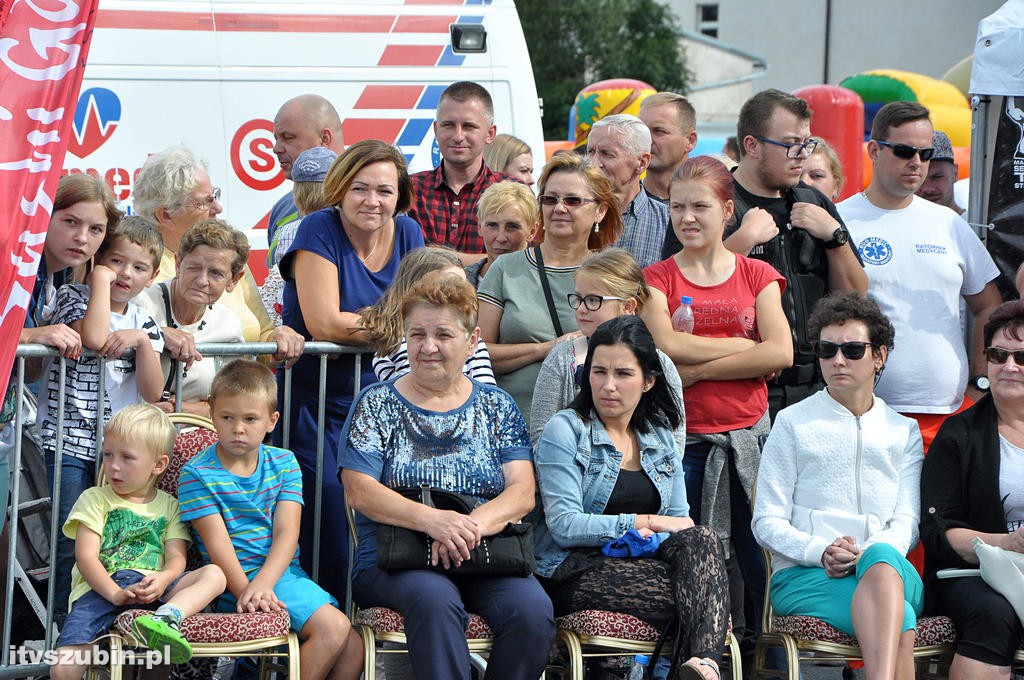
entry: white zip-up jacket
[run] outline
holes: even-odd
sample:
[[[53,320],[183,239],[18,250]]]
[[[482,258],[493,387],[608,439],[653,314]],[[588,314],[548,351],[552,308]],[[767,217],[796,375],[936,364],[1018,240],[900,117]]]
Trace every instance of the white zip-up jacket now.
[[[764,448],[759,466],[752,526],[757,541],[773,553],[773,569],[777,571],[795,565],[820,567],[823,551],[840,536],[853,536],[861,550],[875,543],[887,543],[905,555],[918,541],[920,477],[923,460],[922,438],[916,421],[894,412],[876,395],[871,409],[858,418],[823,390],[779,413]]]

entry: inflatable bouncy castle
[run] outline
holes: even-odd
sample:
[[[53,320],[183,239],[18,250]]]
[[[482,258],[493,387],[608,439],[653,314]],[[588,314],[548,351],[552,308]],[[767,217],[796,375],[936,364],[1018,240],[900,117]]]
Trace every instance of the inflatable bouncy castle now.
[[[585,144],[591,127],[596,121],[608,115],[623,113],[637,115],[641,101],[657,91],[651,85],[635,79],[611,79],[597,82],[589,85],[579,92],[570,111],[568,135],[574,146]]]

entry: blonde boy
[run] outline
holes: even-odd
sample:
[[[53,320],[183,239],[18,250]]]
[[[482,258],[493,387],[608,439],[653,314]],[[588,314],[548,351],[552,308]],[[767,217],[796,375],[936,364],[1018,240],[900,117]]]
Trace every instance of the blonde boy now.
[[[289,451],[262,444],[277,422],[276,383],[270,370],[256,361],[238,360],[224,366],[213,380],[209,401],[220,442],[194,457],[182,470],[179,491],[183,519],[190,520],[199,535],[199,547],[204,558],[221,567],[226,577],[228,591],[218,600],[218,608],[241,612],[287,610],[300,639],[301,680],[358,678],[362,669],[362,642],[345,615],[336,608],[337,602],[305,574],[298,562],[298,540],[303,498],[301,476],[295,456]]]
[[[182,663],[192,657],[191,647],[178,630],[181,619],[201,610],[225,589],[224,575],[216,565],[209,565],[192,572],[184,572],[189,532],[180,519],[177,500],[154,486],[168,465],[176,430],[164,413],[150,404],[136,404],[118,411],[104,428],[103,461],[107,484],[86,490],[77,500],[62,530],[74,542],[76,559],[72,577],[71,608],[60,635],[57,665],[50,671],[54,680],[80,680],[86,667],[72,662],[87,659],[91,642],[106,634],[117,615],[130,608],[156,608],[154,614],[136,619],[136,637],[147,646],[169,654],[171,663]]]

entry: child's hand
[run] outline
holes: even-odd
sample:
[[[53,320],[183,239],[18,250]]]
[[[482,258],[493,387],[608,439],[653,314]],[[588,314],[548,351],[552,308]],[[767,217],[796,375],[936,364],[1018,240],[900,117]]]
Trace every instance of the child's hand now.
[[[106,341],[99,351],[100,355],[106,358],[115,358],[119,357],[128,349],[133,348],[138,349],[144,347],[149,341],[149,337],[144,331],[135,329],[126,329],[110,333]]]
[[[111,268],[101,264],[97,264],[89,274],[87,283],[92,291],[101,288],[108,288],[116,281],[117,275]]]
[[[136,598],[135,602],[146,604],[153,602],[163,594],[169,584],[171,579],[163,572],[148,575],[134,585],[129,587],[133,592]]]
[[[136,593],[137,584],[116,590],[110,601],[114,606],[124,606],[141,603]]]
[[[286,606],[274,593],[272,588],[263,585],[258,577],[248,584],[237,601],[237,613],[263,611],[267,612],[285,610]]]

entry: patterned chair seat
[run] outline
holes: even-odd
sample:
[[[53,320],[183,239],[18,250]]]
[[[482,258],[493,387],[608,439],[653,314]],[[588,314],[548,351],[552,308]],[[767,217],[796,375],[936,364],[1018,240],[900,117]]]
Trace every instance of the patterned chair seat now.
[[[377,634],[390,633],[404,633],[404,618],[399,612],[383,607],[373,607],[357,611],[353,624],[367,626],[373,629]],[[476,614],[470,614],[470,622],[466,632],[467,639],[476,640],[493,639],[494,634],[484,619]]]
[[[200,613],[184,618],[180,631],[191,644],[221,644],[287,636],[290,629],[290,619],[287,611],[276,612],[232,613]],[[152,612],[142,609],[131,609],[122,613],[116,618],[114,627],[122,636],[130,637],[135,618]]]
[[[556,624],[559,629],[571,632],[581,636],[600,636],[626,640],[648,642],[656,642],[661,632],[649,624],[633,616],[617,612],[598,610],[581,610],[556,619]]]
[[[774,616],[771,630],[778,633],[786,633],[799,640],[826,642],[849,646],[858,646],[857,639],[835,628],[821,619],[807,616]],[[919,647],[952,644],[956,641],[956,631],[952,622],[947,616],[919,618],[915,646]]]
[[[179,477],[181,470],[188,461],[198,453],[219,441],[218,436],[215,430],[204,427],[196,427],[192,429],[184,429],[178,433],[175,439],[171,460],[166,471],[157,484],[158,488],[177,498]]]

